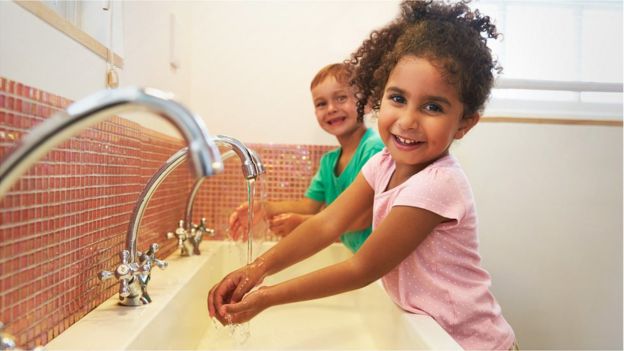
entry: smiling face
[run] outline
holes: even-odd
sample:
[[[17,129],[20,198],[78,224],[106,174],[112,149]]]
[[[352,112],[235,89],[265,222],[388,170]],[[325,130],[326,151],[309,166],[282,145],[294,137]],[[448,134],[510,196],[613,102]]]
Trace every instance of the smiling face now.
[[[315,112],[320,127],[328,133],[338,138],[349,135],[359,128],[361,128],[361,124],[357,120],[356,100],[353,91],[349,86],[339,82],[333,76],[329,76],[311,89]]]
[[[380,106],[378,124],[380,136],[396,163],[397,169],[406,166],[410,174],[415,174],[440,157],[446,154],[453,140],[462,138],[479,119],[478,113],[473,116],[463,116],[464,109],[455,88],[444,79],[439,70],[426,59],[413,56],[404,56],[397,64],[391,72],[385,87]]]

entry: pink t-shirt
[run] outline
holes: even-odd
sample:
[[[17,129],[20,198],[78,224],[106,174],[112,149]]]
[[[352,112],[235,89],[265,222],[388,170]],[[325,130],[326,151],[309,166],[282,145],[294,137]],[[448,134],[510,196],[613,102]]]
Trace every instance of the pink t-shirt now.
[[[405,206],[422,208],[453,220],[437,226],[414,251],[396,267],[382,278],[384,287],[395,303],[405,310],[413,313],[431,315],[464,349],[510,349],[515,339],[514,332],[502,315],[500,307],[489,290],[491,283],[490,275],[480,266],[480,256],[478,252],[477,220],[472,191],[466,176],[455,158],[449,155],[442,157],[395,188],[385,191],[396,166],[386,148],[370,159],[362,169],[362,173],[375,192],[373,215],[373,230],[381,223],[394,206]]]

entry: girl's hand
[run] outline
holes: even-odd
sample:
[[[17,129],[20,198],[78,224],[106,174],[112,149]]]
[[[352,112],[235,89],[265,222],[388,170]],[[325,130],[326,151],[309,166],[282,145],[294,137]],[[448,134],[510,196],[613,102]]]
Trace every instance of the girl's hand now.
[[[257,260],[252,263],[232,272],[225,277],[210,290],[207,299],[208,310],[211,317],[215,317],[223,324],[229,324],[222,313],[222,306],[228,304],[240,302],[243,296],[257,285],[261,283],[264,277],[263,262]]]
[[[266,295],[267,287],[262,287],[257,290],[245,296],[241,302],[229,304],[222,306],[220,312],[227,324],[238,324],[246,322],[250,320],[265,309],[269,307],[269,303]]]
[[[283,213],[272,217],[269,221],[269,227],[272,232],[282,237],[287,235],[291,232],[305,220],[308,216],[303,215],[294,213]]]

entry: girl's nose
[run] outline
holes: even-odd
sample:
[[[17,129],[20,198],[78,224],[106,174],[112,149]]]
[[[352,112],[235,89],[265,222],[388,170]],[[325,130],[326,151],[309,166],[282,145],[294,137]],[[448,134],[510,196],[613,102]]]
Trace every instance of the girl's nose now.
[[[404,111],[399,117],[397,121],[398,125],[399,126],[401,130],[405,130],[406,131],[412,129],[417,129],[419,124],[419,121],[418,112]]]

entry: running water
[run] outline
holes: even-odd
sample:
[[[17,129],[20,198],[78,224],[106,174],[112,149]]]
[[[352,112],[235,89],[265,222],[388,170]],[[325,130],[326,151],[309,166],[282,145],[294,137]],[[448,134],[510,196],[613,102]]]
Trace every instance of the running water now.
[[[216,333],[215,338],[217,348],[228,349],[239,349],[244,347],[251,334],[250,327],[250,322],[238,324],[228,324],[224,327],[220,327],[220,323],[213,317],[213,327]],[[246,241],[247,239],[247,248],[246,263],[250,264],[253,260],[254,226],[254,201],[256,185],[255,179],[247,179],[248,215],[248,223]],[[262,182],[260,182],[260,192],[261,200],[266,199],[266,192]],[[259,236],[264,236],[266,233],[259,233]],[[239,257],[243,255],[242,251],[239,251],[240,255]],[[230,334],[227,338],[225,334]],[[245,240],[245,235],[242,239]]]
[[[254,207],[255,185],[255,179],[247,179],[248,199],[248,212],[247,247],[247,264],[251,264],[253,257],[252,258],[253,251],[253,227]]]

